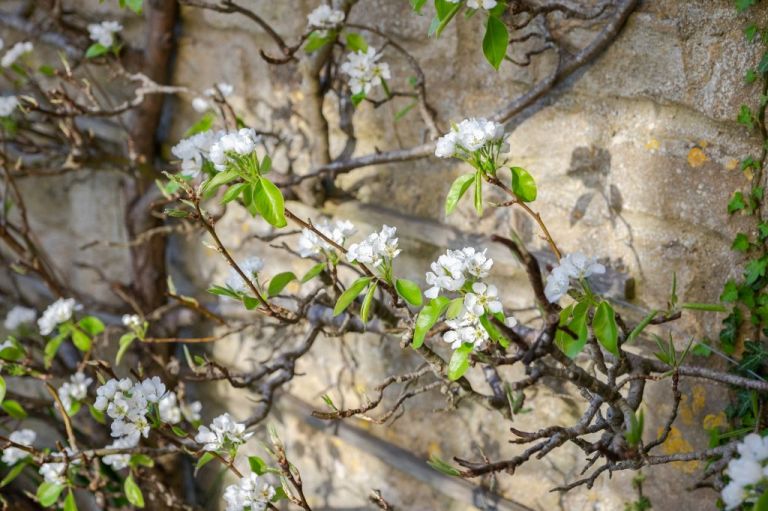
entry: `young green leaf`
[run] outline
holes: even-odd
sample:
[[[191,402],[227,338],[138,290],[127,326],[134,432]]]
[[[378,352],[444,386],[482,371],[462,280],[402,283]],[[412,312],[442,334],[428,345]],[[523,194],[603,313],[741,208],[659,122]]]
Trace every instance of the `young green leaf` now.
[[[154,460],[148,456],[144,454],[134,454],[130,456],[129,465],[132,467],[142,466],[150,468],[154,466]]]
[[[355,33],[349,33],[346,37],[346,41],[347,49],[354,52],[367,52],[369,46],[362,35]]]
[[[440,458],[433,454],[427,462],[432,468],[446,475],[453,476],[459,476],[461,472]]]
[[[228,183],[238,178],[239,174],[234,170],[226,170],[216,174],[212,177],[204,184],[203,189],[203,193],[207,194],[211,192],[220,186]]]
[[[334,41],[336,33],[332,31],[327,31],[327,35],[321,35],[320,32],[315,31],[310,34],[308,38],[304,48],[307,53],[312,53],[318,50],[324,46]]]
[[[279,189],[275,185],[265,178],[261,178],[257,182],[253,184],[253,203],[256,210],[267,222],[276,227],[280,228],[286,226],[284,199]]]
[[[342,294],[337,301],[336,306],[335,304],[333,315],[337,316],[346,310],[351,304],[363,291],[371,281],[373,277],[362,277],[357,280],[346,290]]]
[[[39,486],[36,493],[36,497],[41,506],[46,507],[50,507],[55,504],[64,488],[64,486],[52,482],[44,481]]]
[[[24,458],[16,463],[11,469],[3,478],[0,482],[0,488],[1,488],[9,484],[17,477],[18,477],[23,470],[29,463],[29,458]]]
[[[463,297],[459,297],[450,301],[445,313],[446,315],[446,319],[454,319],[458,317],[461,313],[463,309]]]
[[[376,289],[378,285],[378,281],[374,281],[370,286],[365,296],[361,306],[360,314],[360,318],[363,323],[367,323],[373,299]]]
[[[451,381],[455,381],[462,377],[469,367],[469,356],[473,348],[473,344],[464,344],[454,351],[449,361],[448,370],[448,377]]]
[[[129,474],[124,483],[124,490],[127,500],[133,505],[139,508],[144,508],[145,504],[143,495],[141,490],[133,478],[132,474]]]
[[[2,402],[5,398],[6,393],[7,389],[6,383],[3,377],[1,375],[0,378],[0,402]]]
[[[586,343],[588,335],[587,320],[587,315],[589,308],[589,304],[585,301],[568,307],[561,312],[559,327],[555,334],[555,341],[557,346],[570,358],[575,358],[583,349]]]
[[[272,278],[268,286],[268,296],[271,297],[278,295],[290,282],[297,279],[296,275],[292,272],[284,272],[276,275]]]
[[[626,340],[627,344],[633,342],[651,322],[658,314],[658,310],[652,310],[649,314],[645,316],[641,322],[631,331]]]
[[[684,303],[679,306],[684,309],[691,310],[710,312],[727,312],[727,308],[725,306],[717,304],[699,303]]]
[[[99,43],[95,43],[88,47],[85,55],[87,59],[94,58],[102,55],[108,52],[109,48],[104,46]]]
[[[90,350],[92,345],[92,342],[90,337],[80,329],[73,329],[71,333],[71,337],[74,345],[82,352],[86,352]]]
[[[119,341],[119,348],[116,356],[116,360],[115,364],[119,365],[123,357],[132,344],[135,339],[136,339],[136,335],[132,332],[127,333],[122,335]]]
[[[417,307],[422,305],[423,301],[421,291],[419,287],[415,282],[405,279],[397,279],[395,285],[398,294],[410,304]]]
[[[248,183],[238,183],[228,188],[224,195],[222,199],[222,204],[226,204],[236,199],[245,190],[249,188],[250,184]]]
[[[410,0],[410,3],[413,10],[415,12],[418,14],[421,14],[421,10],[426,3],[426,0]]]
[[[455,179],[449,190],[445,203],[445,213],[447,217],[456,207],[458,203],[476,178],[474,174],[471,173],[462,175]]]
[[[323,271],[325,267],[325,263],[318,263],[308,270],[301,279],[300,283],[305,283],[313,279]]]
[[[618,329],[615,316],[615,312],[608,302],[602,301],[596,308],[592,323],[592,328],[596,338],[605,349],[617,357],[619,356],[618,341]]]
[[[488,61],[497,71],[504,59],[509,41],[509,33],[504,23],[498,18],[494,16],[489,16],[487,21],[485,33],[482,44],[484,55]]]
[[[262,475],[266,472],[268,467],[266,463],[260,457],[256,456],[249,456],[248,459],[249,465],[252,472],[258,475]]]
[[[482,194],[482,177],[481,172],[477,172],[474,177],[475,186],[474,191],[474,206],[478,214],[478,215],[482,215],[483,211]]]
[[[7,414],[13,418],[18,420],[22,420],[27,417],[27,413],[19,402],[14,400],[4,400],[0,406]]]
[[[417,349],[421,347],[427,334],[451,303],[449,299],[441,296],[438,296],[430,301],[419,313],[416,319],[414,334],[412,344],[413,348]]]
[[[644,426],[644,412],[642,409],[636,414],[632,414],[630,417],[630,430],[625,433],[625,437],[629,446],[635,446],[641,443]]]
[[[70,488],[65,499],[64,506],[64,511],[79,511],[74,496],[72,489]]]
[[[526,170],[520,167],[512,167],[510,168],[512,175],[512,189],[516,196],[525,202],[531,202],[535,200],[537,196],[537,187],[534,179]]]

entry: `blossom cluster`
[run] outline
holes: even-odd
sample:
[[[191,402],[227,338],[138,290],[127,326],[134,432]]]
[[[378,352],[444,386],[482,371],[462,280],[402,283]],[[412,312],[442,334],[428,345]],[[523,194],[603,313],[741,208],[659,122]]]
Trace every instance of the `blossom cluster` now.
[[[110,48],[114,43],[114,35],[122,30],[123,26],[119,22],[113,21],[104,21],[100,23],[88,24],[88,30],[90,39],[106,48]]]
[[[349,83],[352,93],[356,95],[361,93],[367,95],[374,86],[382,85],[383,81],[391,78],[390,66],[386,63],[378,62],[382,55],[374,48],[370,47],[365,51],[350,52],[347,56],[347,60],[341,65],[340,70],[350,77]]]
[[[468,161],[474,153],[484,150],[490,156],[495,157],[499,153],[507,152],[509,148],[505,141],[504,125],[482,118],[470,118],[462,121],[457,125],[453,125],[451,131],[439,138],[436,143],[435,156],[442,158],[457,157]]]
[[[344,242],[355,232],[355,227],[349,220],[339,220],[332,222],[325,219],[314,225],[315,229],[337,244],[343,246]],[[327,253],[334,251],[334,247],[309,228],[304,228],[298,242],[298,251],[301,257],[305,258],[313,256],[324,252]]]
[[[482,8],[488,10],[495,8],[498,4],[497,0],[467,0],[467,7],[474,9],[478,9]],[[457,4],[463,0],[448,0],[449,3]]]
[[[398,238],[394,237],[397,229],[383,224],[380,232],[371,234],[364,240],[359,243],[352,244],[347,251],[347,258],[349,262],[356,262],[364,264],[371,264],[375,267],[385,266],[385,268],[392,264],[390,262],[402,252],[398,247]]]
[[[0,67],[7,68],[13,65],[23,55],[32,52],[34,48],[33,44],[30,42],[18,42],[7,51],[0,60]],[[0,44],[0,48],[2,48],[2,44]]]
[[[226,133],[221,136],[211,145],[210,149],[209,156],[217,171],[221,171],[225,170],[230,162],[235,161],[239,158],[251,154],[255,149],[260,138],[252,128],[242,128],[236,132]]]
[[[224,492],[223,497],[227,505],[226,511],[262,511],[266,509],[269,503],[276,496],[276,491],[274,487],[256,474],[252,472],[240,480],[238,484],[229,485]]]
[[[460,250],[449,250],[430,265],[432,271],[426,273],[426,283],[432,287],[425,291],[424,295],[428,298],[436,298],[442,290],[453,292],[460,291],[466,282],[475,279],[481,279],[487,277],[493,265],[493,259],[486,257],[486,250],[477,251],[472,247],[466,247]]]
[[[152,377],[139,382],[134,382],[131,378],[111,379],[97,389],[97,397],[93,407],[97,410],[104,411],[113,420],[111,427],[111,436],[118,439],[124,439],[125,443],[131,446],[137,445],[141,437],[147,438],[150,428],[150,422],[148,416],[151,405],[156,404],[162,399],[166,392],[166,387],[158,377]]]
[[[9,310],[3,323],[5,330],[13,331],[26,324],[29,324],[35,321],[37,315],[36,310],[22,306],[15,306]]]
[[[31,447],[36,438],[36,434],[33,430],[27,429],[19,429],[10,433],[9,440],[17,444]],[[0,460],[7,465],[13,465],[30,454],[26,451],[16,447],[9,447],[3,450]]]
[[[241,270],[252,283],[257,284],[257,276],[264,266],[263,260],[256,256],[252,256],[237,264]],[[225,282],[229,288],[237,292],[246,293],[250,290],[250,286],[248,284],[234,268],[231,268],[228,277]]]
[[[577,280],[588,277],[594,274],[601,274],[605,273],[605,266],[596,262],[596,258],[589,258],[581,253],[574,253],[566,256],[561,259],[558,265],[554,267],[547,280],[545,288],[545,294],[550,303],[558,302],[569,290],[571,278]]]
[[[210,159],[209,155],[211,148],[226,132],[220,131],[205,131],[181,140],[171,150],[172,154],[182,161],[181,167],[183,175],[190,177],[195,177],[201,172],[205,160]]]
[[[765,483],[768,476],[768,438],[761,437],[757,434],[753,433],[746,436],[737,448],[740,457],[731,459],[727,465],[726,473],[731,480],[723,489],[721,494],[726,510],[734,509],[746,501],[753,502],[762,495],[757,488],[761,483]]]
[[[345,15],[343,11],[332,9],[329,5],[322,4],[315,9],[307,16],[308,22],[308,26],[312,29],[318,29],[322,38],[328,35],[328,31],[338,28],[344,21]]]
[[[82,307],[72,298],[65,299],[61,298],[49,305],[37,322],[41,335],[49,335],[60,324],[69,321],[72,317],[75,310],[78,310]]]
[[[0,96],[0,117],[6,117],[10,116],[19,105],[19,101],[16,95],[8,95],[6,96]]]
[[[63,383],[59,388],[57,393],[65,411],[69,413],[72,409],[73,403],[82,401],[87,395],[88,388],[94,379],[87,377],[83,372],[78,372],[70,376],[69,381]]]
[[[198,430],[194,440],[198,443],[203,444],[203,449],[207,451],[219,452],[221,451],[233,454],[239,446],[246,442],[254,433],[245,433],[245,424],[235,422],[229,414],[225,413],[215,418],[209,426],[201,425]]]

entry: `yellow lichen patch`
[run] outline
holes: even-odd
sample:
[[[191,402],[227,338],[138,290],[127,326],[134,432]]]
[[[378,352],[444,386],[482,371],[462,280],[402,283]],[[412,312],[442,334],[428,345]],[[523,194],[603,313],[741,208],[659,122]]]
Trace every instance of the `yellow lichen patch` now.
[[[651,139],[645,144],[645,148],[650,151],[655,151],[659,149],[660,145],[659,141],[656,139]]]
[[[437,442],[433,441],[428,444],[427,448],[427,452],[429,457],[436,456],[440,457],[441,451],[440,446]]]
[[[695,416],[702,411],[706,403],[706,391],[704,387],[700,385],[697,385],[693,387],[690,395],[686,394],[682,396],[679,409],[679,414],[685,425],[692,425],[695,421]]]
[[[704,140],[700,140],[698,143],[699,147],[703,148],[701,149],[705,149],[708,147],[709,143],[708,141]]]
[[[731,159],[726,162],[725,166],[726,170],[727,170],[731,171],[736,169],[739,165],[739,160],[737,159]]]
[[[697,168],[701,166],[710,159],[709,158],[700,147],[693,147],[689,152],[687,157],[688,163],[692,168]]]
[[[748,167],[744,169],[743,173],[747,180],[752,181],[754,177],[754,172],[751,167]]]
[[[682,435],[679,429],[673,426],[670,430],[669,434],[666,440],[662,445],[662,449],[666,455],[693,452],[693,447]],[[700,461],[687,461],[685,462],[674,462],[672,465],[687,473],[694,473],[699,469]],[[664,429],[660,426],[658,433],[660,437]]]
[[[727,424],[727,419],[724,411],[717,414],[709,414],[705,416],[702,422],[702,425],[705,430],[709,430],[724,426]]]
[[[696,414],[703,410],[706,403],[706,389],[701,385],[695,385],[692,390],[693,401],[692,404],[692,410],[694,414]]]

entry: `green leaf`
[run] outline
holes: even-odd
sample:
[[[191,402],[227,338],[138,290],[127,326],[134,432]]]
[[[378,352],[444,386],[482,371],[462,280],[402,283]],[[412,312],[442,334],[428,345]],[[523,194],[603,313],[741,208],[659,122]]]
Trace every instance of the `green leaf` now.
[[[202,189],[204,194],[207,194],[213,191],[217,188],[234,180],[239,177],[238,171],[231,169],[219,172],[209,179],[204,185]]]
[[[7,389],[6,383],[3,377],[1,375],[0,378],[0,402],[2,402],[5,398],[6,393]]]
[[[755,117],[753,113],[750,108],[746,105],[741,105],[737,118],[737,122],[743,125],[751,130],[754,128],[755,121]]]
[[[684,309],[701,311],[710,312],[727,312],[727,308],[724,306],[719,304],[697,303],[684,303],[679,306]]]
[[[602,301],[596,308],[592,323],[592,328],[596,338],[605,349],[616,356],[619,357],[618,340],[618,328],[616,323],[615,312],[608,302]]]
[[[440,458],[433,454],[427,462],[432,468],[446,475],[453,476],[459,476],[461,472]]]
[[[207,112],[197,121],[185,132],[184,137],[187,138],[199,133],[202,133],[210,130],[212,127],[216,117],[213,112]]]
[[[87,58],[94,58],[106,54],[109,50],[109,48],[104,46],[99,43],[93,43],[87,50],[85,56]]]
[[[364,53],[368,51],[368,45],[363,36],[359,34],[355,33],[350,33],[346,35],[346,45],[348,49],[354,52],[362,52]]]
[[[454,319],[458,317],[461,313],[463,309],[463,305],[464,297],[459,297],[450,301],[445,313],[447,319]]]
[[[129,463],[131,467],[135,467],[140,466],[148,467],[150,468],[154,466],[154,460],[148,456],[143,454],[132,454]]]
[[[747,252],[750,246],[750,242],[747,235],[743,233],[738,233],[733,242],[730,249],[740,252]]]
[[[195,474],[204,466],[216,457],[212,452],[205,452],[198,460],[195,467]]]
[[[757,501],[755,503],[751,511],[768,511],[768,491],[764,491]]]
[[[362,303],[360,313],[360,318],[363,323],[367,323],[369,316],[370,310],[374,295],[378,285],[378,281],[374,281],[371,286],[370,286]]]
[[[360,93],[354,94],[350,98],[354,105],[357,106],[363,101],[366,99],[366,95],[365,91],[361,91]]]
[[[630,418],[630,430],[625,433],[625,437],[629,446],[635,446],[641,443],[644,426],[644,412],[642,409],[636,414],[632,414]]]
[[[395,113],[394,120],[396,122],[400,120],[408,114],[418,103],[417,101],[413,101]]]
[[[421,14],[421,10],[426,3],[426,0],[410,0],[410,3],[413,10],[415,12],[418,14]]]
[[[65,499],[64,506],[64,511],[79,511],[74,496],[72,489],[70,488]]]
[[[276,275],[272,278],[268,286],[268,296],[271,297],[278,295],[290,282],[297,279],[296,275],[292,272],[284,272]]]
[[[98,335],[104,331],[105,327],[102,321],[96,317],[92,316],[87,316],[78,321],[78,326],[84,331],[91,336]]]
[[[728,280],[724,286],[723,291],[719,298],[723,302],[727,303],[734,302],[739,298],[739,292],[737,284],[732,280]]]
[[[447,217],[456,207],[462,197],[476,179],[476,174],[471,173],[462,175],[455,179],[451,186],[445,201],[445,213]]]
[[[449,361],[448,370],[448,377],[451,381],[455,381],[462,377],[465,374],[469,367],[469,356],[473,348],[473,344],[464,344],[454,351]]]
[[[259,167],[259,171],[263,176],[263,174],[267,174],[271,170],[272,164],[272,160],[269,155],[265,155],[262,159],[258,166]]]
[[[458,12],[462,5],[461,3],[452,3],[445,0],[435,0],[435,4],[437,16],[433,20],[429,28],[428,36],[439,37],[443,31]]]
[[[249,465],[252,472],[258,475],[262,475],[266,472],[268,467],[266,463],[260,457],[256,456],[249,456],[248,459]]]
[[[643,319],[632,331],[631,331],[626,340],[627,343],[630,343],[634,341],[651,322],[658,314],[658,310],[653,310],[647,315]]]
[[[0,488],[4,487],[13,481],[23,470],[29,463],[29,458],[24,458],[15,464],[7,474],[3,478],[0,482]]]
[[[512,175],[512,189],[516,196],[525,202],[531,202],[535,200],[537,196],[537,187],[534,179],[526,170],[520,167],[512,167],[510,168]]]
[[[225,296],[239,300],[240,296],[235,292],[227,288],[221,286],[215,285],[210,288],[206,291],[209,293],[220,296]]]
[[[89,404],[88,407],[91,415],[98,423],[102,424],[106,424],[105,416],[104,412],[101,411],[96,409],[93,405]]]
[[[222,204],[226,204],[238,198],[242,192],[251,185],[248,183],[238,183],[228,188],[224,195],[222,199]]]
[[[742,192],[738,191],[733,194],[729,202],[727,210],[730,215],[738,211],[743,210],[746,206],[745,200]]]
[[[311,280],[317,276],[323,271],[325,267],[325,263],[320,262],[322,263],[318,263],[308,270],[305,274],[301,279],[300,283],[305,283]]]
[[[177,436],[181,438],[186,438],[188,435],[186,431],[182,428],[178,426],[172,426],[171,429],[173,433]]]
[[[268,180],[264,178],[260,178],[257,182],[253,184],[253,203],[256,210],[266,221],[275,227],[281,228],[286,226],[284,199],[282,194],[278,187]]]
[[[748,285],[755,283],[759,278],[765,275],[766,270],[766,266],[768,266],[768,258],[764,257],[763,258],[751,261],[746,265],[745,270],[745,280]]]
[[[756,4],[758,0],[735,0],[735,2],[736,8],[738,12],[742,12],[746,10],[751,6]]]
[[[91,349],[92,343],[91,338],[85,333],[81,330],[76,328],[72,330],[71,335],[72,340],[74,344],[79,350],[83,352],[87,352]]]
[[[422,346],[426,335],[438,320],[442,314],[448,307],[451,302],[448,298],[438,296],[430,301],[419,313],[416,319],[415,326],[414,335],[412,343],[413,348],[417,349]]]
[[[129,474],[124,483],[124,490],[127,500],[133,505],[139,508],[144,508],[144,498],[141,490],[133,478],[132,474]]]
[[[317,31],[313,31],[308,38],[304,48],[307,53],[312,53],[318,50],[324,46],[334,41],[336,37],[335,31],[327,31],[326,35],[322,35]]]
[[[475,174],[474,202],[474,206],[478,214],[478,215],[482,215],[483,211],[482,194],[482,176],[480,171]]]
[[[125,5],[135,13],[139,15],[143,13],[142,12],[143,0],[121,0],[121,2],[125,2]]]
[[[575,358],[583,349],[586,343],[588,335],[587,320],[587,315],[589,308],[589,304],[585,301],[568,307],[561,312],[559,326],[555,334],[555,341],[560,350],[570,358]]]
[[[373,277],[362,277],[357,280],[346,290],[342,294],[337,301],[336,306],[335,304],[333,315],[337,316],[346,310],[351,304],[363,291],[371,281]]]
[[[45,481],[37,488],[36,497],[39,503],[44,507],[49,507],[56,503],[60,495],[64,488],[64,486],[46,481]]]
[[[5,400],[0,407],[10,416],[18,420],[22,420],[27,417],[27,413],[19,402],[14,400]]]
[[[493,16],[489,16],[487,21],[485,33],[482,44],[484,54],[488,62],[497,70],[498,70],[506,54],[507,47],[509,42],[509,33],[504,23],[498,18]]]
[[[132,344],[136,338],[136,336],[133,332],[129,332],[122,335],[119,341],[119,348],[116,356],[116,360],[115,364],[119,365],[123,357]]]
[[[410,304],[417,307],[422,305],[423,300],[420,288],[415,282],[405,279],[397,279],[395,285],[398,294]]]

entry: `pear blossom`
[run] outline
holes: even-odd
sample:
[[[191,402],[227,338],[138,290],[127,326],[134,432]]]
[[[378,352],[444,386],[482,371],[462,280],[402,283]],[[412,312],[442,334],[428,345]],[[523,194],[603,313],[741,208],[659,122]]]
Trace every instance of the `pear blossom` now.
[[[122,30],[123,26],[119,22],[113,21],[103,21],[102,23],[88,24],[89,38],[92,40],[106,48],[110,48],[114,43],[114,35]]]
[[[730,482],[723,488],[721,496],[725,505],[725,509],[730,510],[736,508],[744,502],[756,500],[761,494],[756,487],[765,483],[768,478],[768,439],[754,433],[745,436],[737,446],[738,458],[734,457],[729,462],[724,474],[730,478]]]
[[[66,484],[65,469],[66,471],[66,463],[62,462],[57,462],[53,463],[46,463],[40,466],[39,472],[46,482],[54,484],[62,485]]]
[[[209,154],[212,146],[226,133],[222,131],[213,131],[209,130],[181,140],[171,150],[172,154],[182,161],[181,167],[183,175],[190,177],[196,177],[201,171],[205,160],[210,158]]]
[[[226,511],[263,511],[276,494],[275,488],[261,477],[252,472],[240,479],[238,484],[229,485],[224,491],[223,498],[227,504]]]
[[[322,37],[326,36],[329,30],[335,29],[344,21],[345,15],[343,11],[332,9],[329,5],[323,4],[314,9],[307,17],[308,25],[311,29],[318,29]]]
[[[367,95],[374,86],[382,85],[383,81],[391,79],[391,73],[388,64],[379,62],[381,55],[375,48],[370,47],[365,51],[360,51],[349,53],[345,62],[341,64],[340,71],[350,76],[349,84],[353,94],[359,94],[363,93]]]
[[[193,401],[195,402],[188,403],[182,402],[180,406],[182,415],[186,421],[193,423],[197,422],[201,420],[201,416],[202,404],[200,401]]]
[[[545,294],[548,300],[552,303],[559,301],[567,292],[570,286],[570,280],[586,278],[594,274],[604,274],[606,270],[604,265],[597,263],[595,258],[589,258],[581,253],[573,253],[562,258],[560,262],[552,271],[547,280],[545,288]]]
[[[436,144],[435,156],[442,158],[458,157],[464,159],[468,159],[472,153],[485,149],[494,149],[498,148],[499,152],[507,152],[509,148],[505,141],[504,125],[482,118],[469,118],[452,127],[451,131],[439,138]]]
[[[8,95],[6,96],[0,96],[0,117],[5,117],[10,116],[19,105],[19,101],[17,96],[13,95]]]
[[[482,8],[488,10],[493,9],[498,4],[497,0],[467,0],[467,7],[474,9],[478,9]],[[447,0],[451,3],[457,4],[461,2],[461,0]]]
[[[7,314],[3,325],[6,330],[12,331],[17,329],[24,324],[29,324],[34,322],[37,316],[37,312],[33,309],[18,305],[11,308]]]
[[[258,257],[252,256],[239,263],[238,265],[242,271],[249,279],[252,283],[257,284],[257,274],[263,269],[264,265],[263,261]],[[226,280],[226,285],[233,290],[242,293],[249,292],[250,288],[237,271],[232,267]]]
[[[128,377],[121,380],[111,379],[97,389],[97,397],[93,407],[98,410],[103,411],[113,420],[111,427],[111,437],[124,440],[124,444],[137,445],[141,437],[147,438],[150,428],[150,423],[147,417],[152,406],[158,404],[166,394],[165,384],[157,377],[152,377],[136,383]]]
[[[176,424],[182,421],[182,414],[181,409],[178,405],[178,400],[176,394],[173,392],[169,392],[159,401],[158,406],[159,415],[162,422],[169,424]]]
[[[11,432],[8,437],[13,443],[31,447],[36,438],[36,432],[30,429],[21,429]],[[27,451],[14,447],[8,447],[2,451],[2,456],[0,459],[4,464],[11,465],[30,455]]]
[[[7,68],[11,66],[23,55],[32,52],[34,48],[33,44],[30,42],[18,42],[7,51],[0,61],[0,67]]]
[[[220,171],[226,170],[227,166],[233,159],[251,154],[255,149],[260,139],[252,128],[243,128],[235,132],[224,134],[216,141],[210,147],[209,157],[215,168]]]
[[[486,309],[493,314],[503,311],[502,303],[498,300],[498,291],[495,285],[488,285],[482,282],[476,282],[472,284],[472,292],[465,293],[463,305],[468,310],[479,316],[485,313]]]
[[[120,470],[129,466],[131,456],[128,454],[117,453],[115,454],[110,454],[102,457],[102,461],[107,465],[111,466],[113,470]],[[127,449],[135,447],[135,443],[134,445],[128,437],[115,440],[114,442],[106,446],[107,449]]]
[[[489,334],[481,324],[479,320],[479,316],[471,309],[464,307],[458,317],[454,319],[446,321],[446,325],[451,329],[443,334],[443,340],[451,345],[452,349],[457,349],[464,344],[471,344],[478,349],[482,349],[489,339]]]
[[[449,250],[430,265],[432,271],[426,273],[426,283],[432,287],[426,290],[424,294],[428,299],[436,298],[442,290],[452,292],[459,291],[468,280],[481,279],[487,277],[493,265],[493,259],[486,257],[486,250],[478,251],[472,247],[466,247],[459,250]]]
[[[298,250],[301,257],[307,258],[325,251],[330,252],[334,250],[334,247],[324,240],[317,234],[308,228],[304,228],[299,239],[298,246]],[[355,231],[354,225],[347,220],[331,222],[327,220],[323,220],[313,226],[319,231],[328,238],[332,240],[339,245],[343,245],[347,238],[352,235]]]
[[[203,113],[207,111],[210,107],[210,103],[205,98],[201,97],[195,97],[192,101],[192,107],[195,111],[199,113]]]
[[[398,247],[398,238],[395,238],[396,228],[384,225],[379,233],[372,233],[366,239],[359,243],[352,244],[347,251],[347,258],[349,262],[356,262],[364,264],[371,264],[376,267],[389,263],[402,252]]]
[[[82,307],[77,304],[73,298],[66,299],[60,298],[46,309],[38,320],[38,326],[42,335],[48,335],[60,324],[70,320],[74,311]]]
[[[78,372],[70,377],[69,381],[62,384],[59,388],[57,392],[63,406],[66,411],[71,410],[73,402],[77,402],[81,401],[87,397],[87,392],[88,388],[93,381],[92,378],[88,378],[83,372]]]
[[[252,433],[245,433],[245,425],[234,421],[228,413],[224,413],[213,420],[210,426],[201,425],[195,438],[196,443],[202,444],[205,451],[230,451],[237,448],[244,443],[254,434]]]
[[[137,315],[132,315],[126,314],[122,316],[122,322],[124,326],[133,330],[136,330],[141,328],[143,324],[141,317]]]

